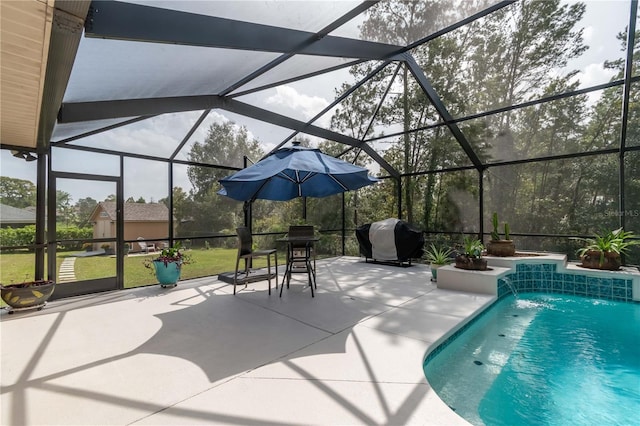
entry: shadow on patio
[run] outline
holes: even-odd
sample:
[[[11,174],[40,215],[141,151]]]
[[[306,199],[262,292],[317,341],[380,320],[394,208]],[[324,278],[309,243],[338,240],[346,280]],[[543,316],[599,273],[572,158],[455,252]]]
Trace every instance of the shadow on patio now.
[[[2,424],[11,424],[329,424],[431,424],[454,423],[465,424],[432,393],[422,373],[422,360],[427,348],[457,324],[490,301],[490,297],[437,290],[429,280],[429,269],[421,264],[408,268],[367,264],[356,258],[340,258],[318,261],[318,294],[312,300],[303,275],[292,280],[291,288],[280,299],[276,292],[268,297],[266,282],[253,284],[233,297],[231,287],[212,278],[183,281],[175,290],[153,287],[53,301],[42,312],[2,314]]]

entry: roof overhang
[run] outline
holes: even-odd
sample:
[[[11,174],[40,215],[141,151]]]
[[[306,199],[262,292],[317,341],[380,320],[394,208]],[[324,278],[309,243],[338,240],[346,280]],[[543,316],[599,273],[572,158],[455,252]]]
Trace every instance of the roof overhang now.
[[[69,78],[81,36],[86,15],[90,4],[88,0],[5,0],[0,2],[1,14],[0,29],[2,73],[0,75],[0,144],[33,149],[47,146],[54,127],[57,115]]]

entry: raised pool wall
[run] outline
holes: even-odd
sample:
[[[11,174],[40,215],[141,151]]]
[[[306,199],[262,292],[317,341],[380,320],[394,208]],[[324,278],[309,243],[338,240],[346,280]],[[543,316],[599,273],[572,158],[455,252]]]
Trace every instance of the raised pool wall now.
[[[640,272],[635,268],[623,268],[619,271],[609,271],[586,269],[567,261],[566,255],[557,254],[540,253],[536,256],[518,257],[486,257],[491,271],[469,271],[455,268],[452,264],[438,269],[437,287],[441,288],[494,295],[499,298],[512,292],[507,280],[517,292],[536,292],[565,294],[617,301],[640,303]]]

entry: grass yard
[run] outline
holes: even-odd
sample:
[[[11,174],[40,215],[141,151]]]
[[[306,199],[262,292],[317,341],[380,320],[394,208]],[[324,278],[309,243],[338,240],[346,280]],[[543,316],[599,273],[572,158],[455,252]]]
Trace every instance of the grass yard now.
[[[183,266],[181,278],[186,279],[214,275],[224,272],[234,270],[237,253],[237,249],[214,248],[209,250],[201,249],[196,249],[185,251],[192,259],[192,263]],[[0,283],[5,284],[16,283],[33,279],[35,257],[34,253],[21,252],[19,253],[1,253],[0,258]],[[116,258],[112,256],[92,256],[90,257],[76,257],[74,265],[74,273],[78,281],[115,276],[116,272]],[[158,255],[153,253],[149,255],[142,255],[132,254],[124,258],[124,286],[128,288],[157,283],[152,269],[145,268],[144,259],[154,259]],[[63,260],[78,252],[58,252],[56,262],[58,271]],[[256,268],[266,266],[266,259],[256,259],[253,264]],[[279,253],[279,263],[284,264],[285,253]]]
[[[31,252],[20,252],[16,253],[0,253],[0,283],[5,285],[15,283],[34,280],[35,276],[35,253]],[[58,271],[63,258],[59,257],[56,259],[57,267]],[[47,258],[45,254],[45,264],[46,266]]]

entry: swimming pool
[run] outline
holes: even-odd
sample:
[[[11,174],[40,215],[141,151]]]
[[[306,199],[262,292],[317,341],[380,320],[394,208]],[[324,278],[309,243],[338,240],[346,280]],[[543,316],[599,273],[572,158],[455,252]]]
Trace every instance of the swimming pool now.
[[[435,354],[427,357],[424,368],[427,379],[440,398],[461,416],[474,425],[511,425],[534,424],[557,425],[637,425],[640,403],[640,304],[593,299],[575,296],[538,293],[504,297],[478,318],[463,332]]]

